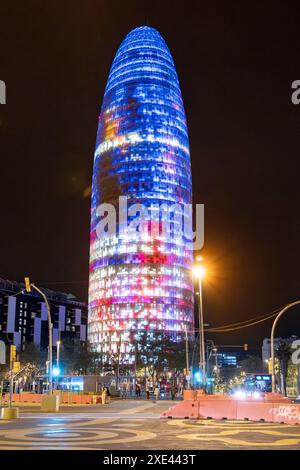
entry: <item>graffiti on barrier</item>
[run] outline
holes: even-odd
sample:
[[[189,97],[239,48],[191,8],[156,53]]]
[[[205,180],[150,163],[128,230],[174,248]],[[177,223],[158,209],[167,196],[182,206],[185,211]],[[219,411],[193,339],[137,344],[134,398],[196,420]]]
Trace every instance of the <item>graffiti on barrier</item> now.
[[[300,412],[297,406],[293,405],[281,405],[273,408],[273,412],[275,417],[278,418],[285,418],[289,420],[293,419],[300,420]]]

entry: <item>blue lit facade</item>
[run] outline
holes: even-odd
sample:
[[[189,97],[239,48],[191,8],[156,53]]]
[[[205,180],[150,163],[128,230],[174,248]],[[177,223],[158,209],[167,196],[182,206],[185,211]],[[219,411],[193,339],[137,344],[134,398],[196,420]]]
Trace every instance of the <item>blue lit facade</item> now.
[[[104,355],[119,352],[126,362],[130,362],[133,337],[138,338],[139,332],[148,331],[150,340],[153,331],[165,331],[175,338],[184,331],[186,324],[190,330],[193,326],[193,284],[190,274],[192,251],[176,234],[176,224],[172,224],[172,239],[159,234],[139,233],[121,240],[116,236],[98,237],[96,231],[99,220],[96,211],[100,203],[113,203],[117,209],[119,196],[128,196],[128,204],[139,203],[149,208],[162,204],[191,204],[192,195],[189,147],[186,119],[177,75],[172,57],[166,44],[158,31],[149,27],[140,27],[130,32],[120,46],[112,64],[100,113],[94,161],[91,212],[91,230],[88,338],[93,347]],[[157,220],[158,230],[162,222],[158,216]]]

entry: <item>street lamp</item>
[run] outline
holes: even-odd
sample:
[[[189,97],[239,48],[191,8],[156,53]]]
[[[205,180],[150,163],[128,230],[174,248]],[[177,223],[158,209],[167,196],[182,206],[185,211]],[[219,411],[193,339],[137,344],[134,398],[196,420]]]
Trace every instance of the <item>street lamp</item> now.
[[[276,384],[275,375],[275,357],[274,338],[275,328],[280,317],[290,308],[299,304],[300,304],[300,301],[296,301],[289,304],[288,304],[282,309],[280,311],[276,317],[273,323],[271,331],[271,352],[272,382],[272,393],[275,393]]]
[[[31,288],[37,291],[42,297],[45,303],[47,310],[48,320],[49,342],[48,366],[49,380],[49,395],[52,395],[53,389],[53,385],[52,380],[53,382],[52,359],[52,324],[50,306],[47,298],[43,291],[41,290],[36,286],[32,283],[30,283],[29,277],[25,277],[25,284],[26,290],[27,292],[31,292]]]
[[[196,265],[193,269],[193,273],[194,277],[198,280],[199,294],[198,312],[199,314],[199,370],[202,369],[202,373],[203,387],[205,390],[206,384],[206,372],[205,353],[204,330],[203,314],[202,291],[202,279],[204,278],[206,270],[203,265]],[[199,257],[197,260],[202,261],[202,257]]]
[[[61,342],[59,339],[56,344],[57,346],[57,357],[56,364],[58,369],[59,369],[60,355],[60,348]]]
[[[56,388],[58,389],[59,382],[60,364],[60,351],[61,341],[59,340],[58,339],[56,344],[57,348],[56,363],[56,370],[58,371],[57,378]]]

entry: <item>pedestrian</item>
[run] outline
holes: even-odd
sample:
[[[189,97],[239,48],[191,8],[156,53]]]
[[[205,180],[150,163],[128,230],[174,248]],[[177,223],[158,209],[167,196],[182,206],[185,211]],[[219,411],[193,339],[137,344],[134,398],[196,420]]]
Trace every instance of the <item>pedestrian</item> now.
[[[122,399],[126,399],[127,395],[127,385],[125,382],[122,387],[121,394]]]
[[[172,401],[173,401],[176,395],[176,390],[174,384],[171,388],[171,397]]]
[[[150,398],[150,393],[148,387],[146,390],[146,399],[149,400]]]
[[[103,386],[101,395],[102,399],[102,404],[106,404],[107,402],[107,396],[106,387],[104,387]]]
[[[157,401],[158,401],[159,395],[159,389],[157,385],[156,386],[154,392],[156,400]]]
[[[111,395],[108,385],[106,388],[107,403],[108,404],[110,403]]]

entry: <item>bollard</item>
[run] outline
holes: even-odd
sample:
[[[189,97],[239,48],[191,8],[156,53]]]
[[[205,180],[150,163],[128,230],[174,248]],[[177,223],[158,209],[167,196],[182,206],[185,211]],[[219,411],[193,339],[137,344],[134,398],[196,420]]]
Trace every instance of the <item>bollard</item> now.
[[[1,419],[6,420],[16,419],[19,418],[19,408],[14,407],[10,408],[8,407],[5,407],[1,408]]]
[[[41,405],[41,411],[46,412],[58,412],[59,410],[59,396],[57,395],[44,395],[42,396]]]

